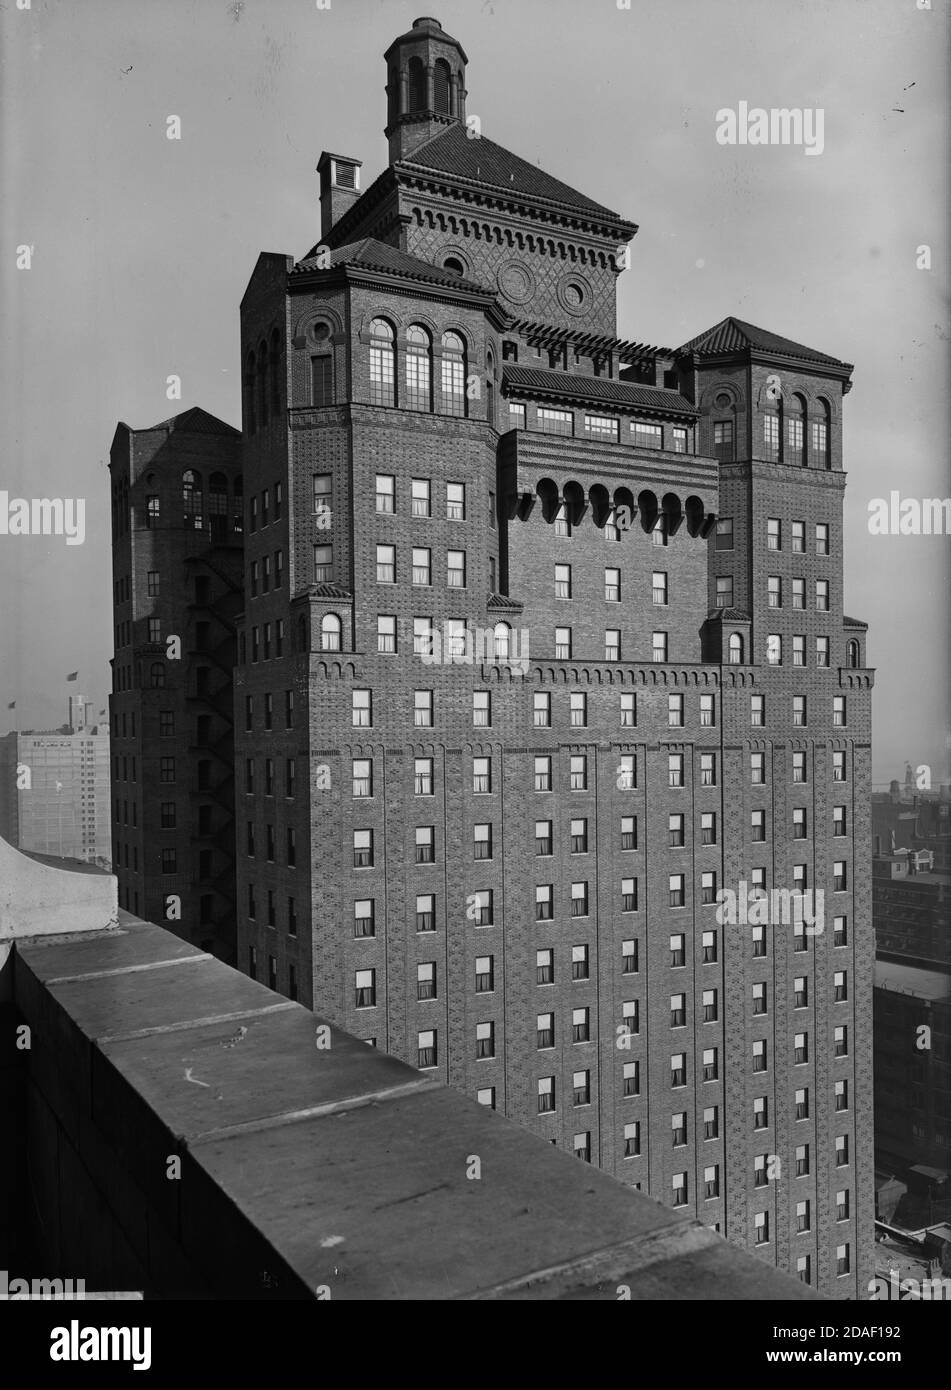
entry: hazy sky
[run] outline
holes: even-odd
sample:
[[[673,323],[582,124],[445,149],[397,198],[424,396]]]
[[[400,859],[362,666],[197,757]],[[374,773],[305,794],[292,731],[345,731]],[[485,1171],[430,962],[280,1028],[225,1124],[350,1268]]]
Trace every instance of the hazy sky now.
[[[948,167],[949,25],[945,0],[929,12],[910,0],[639,0],[626,12],[613,0],[447,0],[434,13],[468,53],[468,112],[480,115],[484,133],[640,224],[630,267],[620,279],[619,336],[674,347],[730,313],[855,363],[855,386],[845,402],[846,612],[870,622],[869,661],[878,668],[874,708],[876,781],[902,774],[905,759],[946,769],[949,704],[949,537],[868,535],[868,501],[898,489],[903,497],[949,497]],[[260,250],[302,255],[319,237],[316,161],[323,147],[363,159],[365,187],[386,162],[383,50],[421,11],[396,0],[255,0],[33,0],[27,11],[6,0],[0,15],[2,298],[0,486],[12,495],[86,498],[87,542],[0,536],[0,712],[16,698],[21,727],[58,725],[65,718],[65,673],[75,669],[95,711],[106,704],[112,644],[108,451],[117,419],[142,428],[195,404],[239,424],[238,304]],[[825,152],[812,158],[797,148],[717,145],[715,112],[740,104],[824,109]],[[167,375],[182,377],[182,403],[165,399]],[[16,270],[16,246],[34,247],[31,270]],[[933,270],[916,269],[916,247],[932,247]],[[167,116],[181,117],[182,140],[166,139]]]

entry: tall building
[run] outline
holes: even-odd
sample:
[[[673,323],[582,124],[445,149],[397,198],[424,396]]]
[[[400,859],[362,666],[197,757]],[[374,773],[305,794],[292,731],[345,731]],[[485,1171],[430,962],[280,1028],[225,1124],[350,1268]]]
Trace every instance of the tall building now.
[[[239,432],[197,407],[150,428],[135,431],[120,421],[111,448],[115,653],[111,694],[113,854],[121,907],[163,925],[231,962],[235,950],[233,683],[236,614],[242,609],[242,541],[243,507]]]
[[[105,869],[111,868],[110,810],[110,742],[108,730],[100,725],[83,726],[74,732],[63,730],[33,733],[11,733],[0,739],[0,836],[24,851],[90,863]]]
[[[851,365],[731,317],[674,350],[617,337],[616,286],[636,225],[485,137],[465,118],[467,55],[434,19],[419,19],[385,51],[389,164],[361,191],[361,160],[324,151],[319,160],[321,240],[303,259],[263,253],[241,302],[245,597],[235,678],[238,963],[254,976],[669,1204],[690,1209],[725,1236],[836,1297],[863,1297],[872,1272],[870,694],[865,625],[843,615],[842,418]],[[145,573],[182,572],[180,423],[142,435],[120,428],[111,466],[121,514],[142,528],[117,539],[119,649],[113,715],[138,719],[116,745],[159,783],[163,709],[177,722],[168,755],[186,755],[187,670],[173,706],[159,643],[188,594],[143,596]],[[164,828],[128,785],[123,767],[117,849],[126,904],[148,917],[162,906],[125,862],[130,840],[153,871]],[[173,534],[147,527],[159,486]],[[237,442],[220,426],[221,473]],[[160,670],[165,690],[142,690],[147,670]]]

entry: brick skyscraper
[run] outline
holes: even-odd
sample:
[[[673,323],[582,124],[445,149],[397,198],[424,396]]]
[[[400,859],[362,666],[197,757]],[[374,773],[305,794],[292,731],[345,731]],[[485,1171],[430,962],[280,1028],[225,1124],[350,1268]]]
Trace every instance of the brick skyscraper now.
[[[236,789],[239,964],[284,992],[666,1202],[695,1208],[701,1220],[836,1297],[864,1297],[871,1270],[873,1167],[871,1128],[870,686],[863,625],[843,616],[842,409],[850,365],[732,318],[669,352],[617,338],[615,284],[635,225],[466,127],[466,53],[433,19],[420,19],[386,51],[390,165],[361,193],[359,160],[325,152],[320,158],[321,243],[302,259],[262,254],[242,301],[247,592],[236,676]],[[718,922],[717,894],[741,886],[825,891],[825,931]]]
[[[224,959],[234,961],[235,941],[233,724],[233,672],[236,650],[234,617],[242,606],[242,502],[239,432],[197,407],[146,430],[118,424],[110,452],[112,506],[115,649],[110,705],[112,742],[113,868],[119,880],[119,906],[165,926]]]

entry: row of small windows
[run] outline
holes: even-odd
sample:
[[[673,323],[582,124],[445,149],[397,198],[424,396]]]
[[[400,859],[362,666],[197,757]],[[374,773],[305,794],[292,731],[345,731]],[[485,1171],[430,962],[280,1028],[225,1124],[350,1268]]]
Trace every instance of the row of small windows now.
[[[734,580],[732,575],[718,575],[715,580],[715,603],[717,608],[730,608],[734,606]],[[772,575],[767,578],[767,591],[768,605],[769,609],[783,609],[783,577]],[[825,579],[814,580],[815,609],[819,612],[830,612],[831,582]],[[791,606],[793,610],[806,611],[806,580],[801,577],[793,577],[790,582]]]
[[[269,823],[265,827],[263,851],[265,860],[270,863],[277,863],[276,834],[274,825]],[[287,867],[296,867],[296,830],[289,826],[285,831],[284,860]],[[258,839],[254,822],[248,821],[246,825],[246,853],[249,858],[257,858]]]
[[[432,485],[430,479],[412,478],[410,493],[410,515],[415,518],[432,518]],[[377,474],[375,478],[375,511],[379,514],[396,514],[396,476],[391,474]],[[445,516],[447,520],[467,520],[466,485],[460,482],[448,482],[446,486],[445,503]],[[330,506],[331,475],[314,475],[314,509],[317,513]]]
[[[831,408],[825,400],[818,401],[819,415],[809,418],[805,398],[793,393],[786,401],[780,401],[777,409],[763,412],[763,456],[770,461],[779,461],[795,466],[811,466],[828,470],[832,467],[830,444],[831,434]],[[735,459],[735,428],[733,419],[714,419],[713,424],[713,453],[718,460],[730,462]],[[718,398],[717,407],[722,408],[723,398]]]
[[[734,519],[730,517],[719,517],[716,522],[715,549],[719,551],[734,549]],[[830,524],[817,521],[814,528],[814,551],[817,556],[830,556]],[[767,518],[767,549],[771,551],[783,551],[783,526],[780,518]],[[793,520],[790,527],[790,549],[792,553],[806,553],[806,534],[805,521]]]
[[[231,529],[237,533],[243,531],[243,499],[242,480],[240,476],[234,479],[229,500],[229,486],[227,476],[220,471],[209,474],[207,491],[200,472],[189,468],[182,474],[180,524],[189,529],[220,531]],[[149,493],[146,500],[145,523],[147,529],[155,529],[161,524],[162,516],[161,496]]]
[[[264,916],[265,924],[270,928],[278,929],[279,924],[278,920],[277,891],[272,888],[267,888],[263,896]],[[285,900],[286,905],[284,923],[289,937],[296,938],[298,933],[298,918],[295,896],[288,895]],[[253,921],[258,920],[258,906],[257,891],[253,882],[247,885],[247,898],[248,916]]]
[[[261,699],[263,718],[263,726],[266,731],[274,728],[274,696],[272,692],[266,692]],[[294,690],[284,690],[283,709],[284,727],[290,730],[294,725]],[[254,729],[255,717],[255,697],[251,695],[245,695],[245,731],[250,732]]]
[[[259,527],[262,529],[281,520],[283,513],[283,484],[279,481],[274,484],[273,489],[265,488],[258,494],[250,495],[248,510],[248,531],[255,534]]]
[[[297,966],[292,962],[288,962],[288,982],[286,994],[289,999],[295,1002],[298,998]],[[267,978],[268,988],[276,993],[278,989],[278,967],[276,958],[269,954],[267,958]],[[250,946],[248,954],[248,975],[254,981],[257,977],[257,950],[256,946]]]
[[[692,453],[692,431],[684,426],[659,423],[637,419],[625,420],[620,417],[510,401],[508,405],[508,428],[527,429],[530,421],[536,431],[568,437],[577,435],[615,443],[627,443],[641,449],[662,450],[680,454]]]

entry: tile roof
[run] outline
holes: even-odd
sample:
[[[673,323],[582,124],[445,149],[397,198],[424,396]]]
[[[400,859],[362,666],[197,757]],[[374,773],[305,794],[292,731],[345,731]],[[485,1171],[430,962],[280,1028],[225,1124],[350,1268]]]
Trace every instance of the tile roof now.
[[[185,433],[220,435],[240,435],[240,431],[199,407],[193,407],[176,416],[170,417],[147,429],[164,429]]]
[[[852,367],[849,364],[783,337],[759,328],[730,316],[708,330],[687,342],[678,350],[678,354],[694,353],[702,355],[740,351],[751,349],[788,356],[839,367]]]
[[[867,629],[868,625],[867,623],[861,620],[843,615],[843,621],[844,625],[850,627],[863,629]]]
[[[457,123],[414,150],[398,167],[409,170],[420,168],[468,179],[513,195],[531,199],[538,198],[615,222],[624,222],[620,215],[584,195],[486,137],[469,138],[465,127]]]
[[[330,251],[330,268],[348,265],[397,274],[403,277],[486,294],[484,287],[473,281],[465,279],[383,242],[368,237],[342,246]],[[321,269],[314,256],[315,247],[304,259],[294,265],[291,274],[301,274]]]
[[[508,365],[504,369],[504,381],[507,386],[518,390],[610,405],[634,411],[647,410],[681,416],[697,416],[698,409],[677,391],[598,377],[591,377],[550,370]]]
[[[715,608],[709,612],[708,617],[710,620],[717,619],[736,622],[750,622],[751,618],[749,612],[735,608]]]

